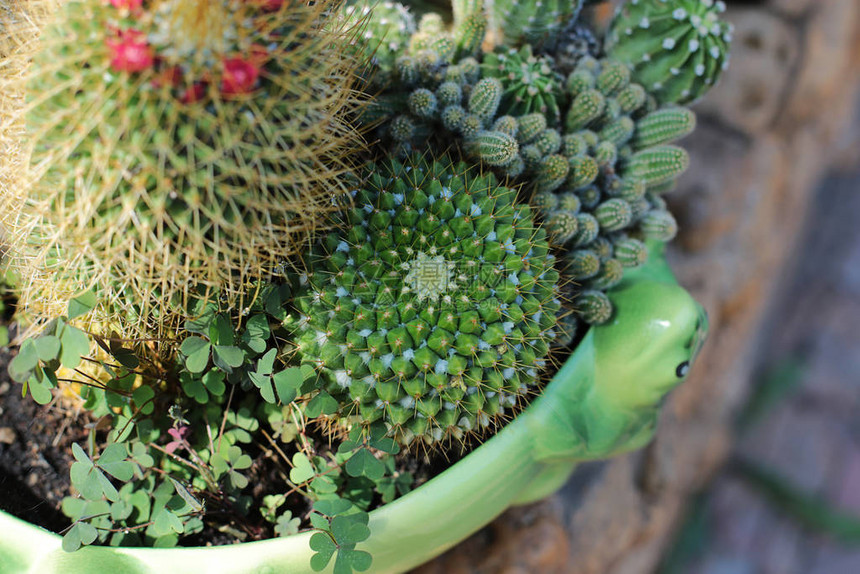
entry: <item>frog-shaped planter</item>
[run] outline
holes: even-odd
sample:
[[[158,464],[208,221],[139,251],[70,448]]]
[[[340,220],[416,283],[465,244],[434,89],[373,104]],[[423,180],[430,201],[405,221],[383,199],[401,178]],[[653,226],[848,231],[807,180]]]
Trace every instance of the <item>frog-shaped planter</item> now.
[[[704,310],[676,282],[662,255],[654,252],[650,264],[627,274],[623,282],[610,293],[616,308],[615,320],[589,331],[574,352],[537,399],[509,425],[461,461],[407,495],[370,513],[370,538],[357,547],[373,554],[372,573],[404,572],[442,553],[491,521],[509,507],[541,499],[563,485],[579,461],[604,458],[641,447],[652,438],[660,405],[666,394],[685,377],[704,340],[708,324]],[[202,572],[209,574],[311,574],[310,532],[278,539],[220,547],[162,549],[87,547],[69,555],[61,549],[61,537],[0,512],[0,573],[7,574],[22,572],[45,574],[157,574]]]

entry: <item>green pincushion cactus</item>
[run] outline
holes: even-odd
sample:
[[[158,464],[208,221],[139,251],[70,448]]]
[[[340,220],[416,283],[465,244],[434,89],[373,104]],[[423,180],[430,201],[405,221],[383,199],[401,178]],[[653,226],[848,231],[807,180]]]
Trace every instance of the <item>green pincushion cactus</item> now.
[[[558,275],[543,231],[537,228],[528,206],[514,204],[515,192],[498,184],[493,175],[482,175],[462,164],[452,165],[448,159],[430,161],[414,156],[401,163],[394,162],[370,168],[370,176],[355,195],[355,206],[344,215],[344,231],[329,234],[310,255],[310,272],[297,300],[298,353],[302,362],[316,370],[319,392],[331,394],[339,405],[334,421],[367,425],[382,419],[399,442],[408,443],[415,439],[431,443],[492,427],[524,394],[533,392],[555,333]]]
[[[606,51],[610,56],[631,66],[635,80],[645,86],[660,101],[666,103],[689,103],[697,100],[716,83],[729,61],[729,47],[732,37],[732,25],[720,19],[719,15],[727,8],[722,0],[628,0],[617,12],[607,37]]]
[[[351,154],[362,149],[361,135],[349,122],[358,100],[352,87],[357,64],[346,49],[348,31],[338,24],[322,30],[332,3],[254,2],[154,0],[142,3],[106,3],[99,0],[71,0],[60,5],[32,54],[28,75],[5,77],[1,89],[24,94],[31,102],[14,121],[25,125],[31,169],[19,189],[6,188],[5,203],[19,209],[4,211],[3,222],[23,269],[22,307],[39,316],[61,314],[69,297],[91,287],[99,293],[99,307],[91,317],[130,337],[166,333],[169,315],[180,318],[188,298],[218,293],[224,304],[239,305],[248,283],[268,276],[291,254],[303,248],[308,236],[346,196],[342,175],[351,169]]]

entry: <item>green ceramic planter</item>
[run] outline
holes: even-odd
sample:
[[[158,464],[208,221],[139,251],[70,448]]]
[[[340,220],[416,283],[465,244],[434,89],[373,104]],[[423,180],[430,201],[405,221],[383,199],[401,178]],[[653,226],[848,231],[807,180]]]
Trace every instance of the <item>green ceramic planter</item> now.
[[[641,447],[652,438],[662,398],[682,380],[700,348],[708,328],[704,310],[677,283],[662,257],[655,253],[649,265],[628,273],[623,283],[611,292],[617,319],[606,325],[591,329],[539,398],[499,433],[449,469],[402,498],[370,513],[370,538],[358,547],[373,554],[372,573],[404,572],[442,553],[491,521],[509,507],[541,499],[563,485],[579,461],[603,458]],[[167,549],[88,547],[71,554],[63,552],[59,536],[0,512],[0,572],[46,574],[185,574],[196,572],[211,574],[311,574],[310,532],[278,539],[220,547]]]

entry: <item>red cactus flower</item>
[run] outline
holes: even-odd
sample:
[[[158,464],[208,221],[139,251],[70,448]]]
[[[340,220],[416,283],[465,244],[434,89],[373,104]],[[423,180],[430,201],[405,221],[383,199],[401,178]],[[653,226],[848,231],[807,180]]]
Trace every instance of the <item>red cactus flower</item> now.
[[[116,71],[135,72],[140,72],[152,67],[154,63],[154,50],[147,42],[143,33],[137,30],[129,29],[119,33],[119,38],[107,40],[107,45],[111,53],[111,68]]]
[[[111,5],[115,7],[120,9],[125,8],[131,11],[134,11],[142,7],[143,0],[109,0]]]
[[[259,68],[251,62],[241,58],[224,59],[223,65],[224,69],[221,85],[221,89],[222,93],[229,95],[243,94],[251,92],[254,88],[259,76]]]

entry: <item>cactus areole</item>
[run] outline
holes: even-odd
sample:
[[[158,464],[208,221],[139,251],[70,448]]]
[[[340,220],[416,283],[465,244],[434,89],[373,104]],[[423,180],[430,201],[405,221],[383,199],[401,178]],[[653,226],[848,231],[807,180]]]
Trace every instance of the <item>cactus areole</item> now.
[[[495,518],[508,507],[537,500],[552,493],[565,482],[579,461],[601,458],[641,447],[652,438],[660,404],[665,394],[681,382],[700,349],[709,324],[702,308],[675,281],[658,252],[645,266],[632,270],[612,293],[612,302],[619,311],[611,322],[591,328],[573,354],[538,397],[516,419],[458,463],[405,496],[370,513],[370,538],[357,546],[373,555],[372,571],[377,574],[391,574],[407,571],[448,549]],[[312,550],[308,544],[312,531],[272,540],[218,547],[166,549],[88,547],[70,554],[61,549],[61,538],[0,511],[0,562],[9,573],[70,574],[121,573],[125,574],[205,572],[209,574],[262,573],[310,574]],[[428,285],[429,292],[437,292],[441,284]]]

